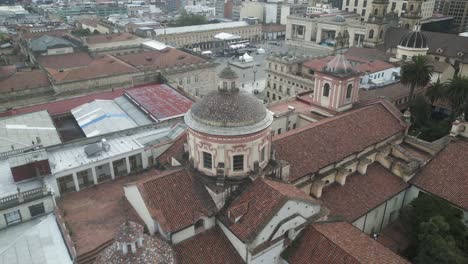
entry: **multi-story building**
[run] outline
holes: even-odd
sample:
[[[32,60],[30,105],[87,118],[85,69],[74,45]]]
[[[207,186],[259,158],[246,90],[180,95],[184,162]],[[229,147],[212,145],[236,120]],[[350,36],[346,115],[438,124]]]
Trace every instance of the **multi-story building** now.
[[[309,57],[285,55],[272,56],[267,57],[266,68],[267,79],[264,93],[267,101],[269,102],[278,101],[296,96],[298,94],[307,91],[313,91],[314,81],[305,77],[303,73],[302,64],[304,62],[311,58]]]
[[[344,0],[341,9],[345,11],[352,12],[360,15],[366,20],[368,19],[370,14],[371,14],[370,10],[373,10],[372,5],[372,0]],[[407,0],[390,0],[389,4],[386,8],[386,13],[395,12],[399,16],[409,10],[409,5]],[[432,16],[435,4],[435,0],[423,0],[421,6],[421,18],[427,18]]]
[[[155,39],[168,45],[176,47],[185,47],[183,46],[199,47],[202,49],[209,49],[215,47],[215,35],[222,32],[240,36],[241,38],[255,42],[260,40],[262,35],[262,26],[259,24],[250,24],[244,21],[239,21],[235,22],[230,22],[211,24],[192,26],[167,28],[155,29]]]
[[[454,17],[453,23],[453,27],[456,32],[463,32],[468,31],[468,1],[462,0],[446,0],[441,3],[442,9],[441,7],[442,13],[442,14]]]

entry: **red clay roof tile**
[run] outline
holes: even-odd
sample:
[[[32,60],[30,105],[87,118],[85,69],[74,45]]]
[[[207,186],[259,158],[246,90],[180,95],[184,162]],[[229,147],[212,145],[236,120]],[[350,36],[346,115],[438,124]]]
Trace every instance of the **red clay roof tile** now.
[[[297,248],[293,250],[289,263],[292,264],[321,264],[325,263],[342,264],[410,264],[410,262],[394,253],[350,224],[345,222],[330,222],[328,223],[318,223],[309,226],[303,231],[302,236],[295,243],[299,244]]]
[[[438,196],[468,211],[468,142],[460,139],[455,139],[434,157],[410,182],[419,188]]]
[[[240,256],[236,250],[218,227],[215,227],[210,230],[205,231],[192,238],[175,245],[175,249],[177,256],[178,264],[187,264],[200,263],[207,264],[240,264],[244,263]]]
[[[290,180],[293,181],[299,179],[307,174],[311,174],[328,165],[341,160],[350,155],[362,151],[367,147],[382,141],[400,132],[404,131],[405,127],[401,117],[397,118],[392,110],[386,107],[385,102],[377,101],[371,105],[365,106],[331,118],[327,118],[320,121],[295,130],[290,131],[277,136],[273,140],[273,144],[276,150],[276,155],[278,159],[287,161],[290,165]]]
[[[373,164],[368,166],[366,175],[362,175],[358,173],[348,176],[345,185],[333,184],[328,187],[324,187],[321,199],[329,210],[331,215],[338,215],[344,217],[346,221],[350,222],[354,221],[371,210],[400,192],[407,188],[408,184],[390,172],[379,164]]]

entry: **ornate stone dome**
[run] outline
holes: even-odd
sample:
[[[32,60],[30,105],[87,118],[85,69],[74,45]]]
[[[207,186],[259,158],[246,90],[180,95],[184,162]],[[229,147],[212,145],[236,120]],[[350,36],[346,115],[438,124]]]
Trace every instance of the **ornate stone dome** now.
[[[428,46],[426,38],[422,32],[418,29],[415,30],[407,33],[406,33],[400,41],[399,46],[400,46],[408,48],[425,49],[429,47]]]
[[[273,120],[272,115],[258,99],[251,95],[240,91],[236,88],[232,89],[229,88],[225,89],[219,89],[206,95],[199,101],[194,104],[189,112],[185,116],[185,121],[188,126],[195,130],[209,134],[226,135],[247,134],[261,130],[269,126]]]

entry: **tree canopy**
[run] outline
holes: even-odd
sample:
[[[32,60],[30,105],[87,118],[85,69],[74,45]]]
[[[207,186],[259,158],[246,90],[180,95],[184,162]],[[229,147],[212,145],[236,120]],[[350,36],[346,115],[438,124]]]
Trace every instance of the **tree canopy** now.
[[[169,24],[171,26],[177,27],[181,26],[185,26],[200,25],[209,23],[204,15],[192,14],[188,14],[184,9],[180,14],[176,21]]]
[[[401,83],[410,86],[410,92],[409,97],[411,102],[413,98],[414,91],[416,87],[423,87],[427,85],[430,81],[433,73],[433,67],[430,63],[429,57],[425,56],[419,55],[417,56],[412,56],[411,60],[404,63],[401,69]]]
[[[423,194],[414,200],[401,211],[400,218],[407,233],[411,240],[412,244],[405,254],[416,263],[432,264],[449,263],[467,263],[468,259],[468,228],[462,223],[462,211],[454,207],[444,200],[427,194]]]

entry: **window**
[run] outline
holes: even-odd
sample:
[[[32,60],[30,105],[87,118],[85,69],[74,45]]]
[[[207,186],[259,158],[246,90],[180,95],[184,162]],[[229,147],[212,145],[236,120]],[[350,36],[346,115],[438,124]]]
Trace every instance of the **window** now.
[[[196,84],[198,82],[198,78],[199,78],[198,74],[196,76],[195,74],[194,80]]]
[[[383,33],[384,33],[382,29],[379,34],[379,39],[382,39],[383,37]]]
[[[275,100],[276,100],[276,94],[272,94],[272,99]]]
[[[396,9],[396,2],[392,2],[391,11],[392,9],[392,11]]]
[[[367,0],[364,0],[363,5],[364,9],[367,5]]]
[[[191,76],[188,76],[187,79],[187,84],[190,84],[191,82]]]
[[[7,224],[8,225],[9,225],[21,222],[21,215],[19,210],[17,210],[12,212],[4,214],[5,220]]]
[[[374,31],[372,28],[369,32],[369,39],[372,39],[374,35]]]
[[[231,84],[231,89],[235,89],[236,88],[235,85],[235,81],[232,81]]]
[[[29,209],[31,217],[33,217],[44,214],[45,212],[44,204],[42,203],[34,205],[30,206],[29,205]]]
[[[377,16],[378,15],[378,11],[377,7],[374,11],[374,15]]]
[[[266,146],[262,148],[261,151],[260,156],[260,160],[261,162],[265,161],[266,157],[265,158],[266,154]]]
[[[274,82],[273,87],[273,89],[276,90],[276,84]]]
[[[267,98],[271,97],[270,96],[270,92],[268,90],[266,94]]]
[[[354,2],[354,6],[357,7],[358,5],[358,0],[355,0]]]
[[[233,157],[233,170],[236,171],[243,171],[244,169],[244,155],[236,155],[234,156]]]
[[[350,2],[350,0],[346,0],[346,6],[349,6]]]
[[[402,10],[406,10],[407,4],[408,3],[403,3],[402,8]]]
[[[203,152],[203,164],[204,168],[208,169],[212,169],[213,162],[212,161],[212,154],[207,152]]]
[[[227,82],[223,82],[223,89],[227,89],[228,85]]]
[[[280,127],[277,131],[277,134],[280,135],[281,133],[281,129]]]
[[[66,176],[58,178],[57,180],[57,184],[59,188],[60,193],[62,194],[75,191],[75,184],[72,175],[66,175]]]
[[[323,91],[323,96],[325,97],[329,97],[330,91],[330,85],[327,83],[325,83]]]
[[[364,10],[363,8],[361,14],[363,16],[365,16],[366,12],[365,8]]]
[[[287,88],[286,92],[288,96],[289,94],[290,96],[290,88]]]
[[[346,97],[346,99],[350,99],[352,95],[352,84],[349,84],[347,88]]]

